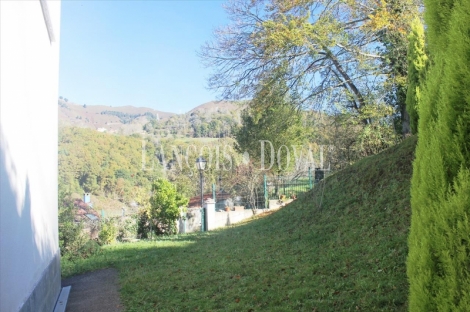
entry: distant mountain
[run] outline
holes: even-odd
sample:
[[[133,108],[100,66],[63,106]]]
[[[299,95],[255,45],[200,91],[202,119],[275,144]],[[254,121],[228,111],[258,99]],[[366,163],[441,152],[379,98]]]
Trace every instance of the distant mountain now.
[[[152,120],[144,126],[144,130],[150,135],[162,138],[218,138],[231,137],[233,132],[233,128],[240,124],[240,111],[243,107],[237,103],[226,101],[212,101],[198,106],[184,114],[180,114],[171,116],[166,120],[159,120],[161,121]]]
[[[145,133],[159,137],[177,136],[184,137],[221,137],[230,136],[232,126],[239,123],[239,117],[242,106],[238,103],[226,101],[212,101],[200,105],[183,114],[177,114],[159,111],[150,108],[129,106],[117,107],[98,105],[81,105],[62,99],[58,99],[59,126],[71,126],[94,129],[101,132],[115,133],[127,135],[138,133]]]
[[[58,103],[59,125],[66,126],[73,126],[94,129],[101,132],[117,133],[129,135],[135,133],[141,133],[144,125],[151,120],[158,120],[163,121],[176,114],[159,111],[150,108],[129,106],[119,107],[115,107],[99,105],[79,105],[59,98]]]
[[[195,113],[204,114],[202,115],[223,114],[228,114],[235,111],[238,111],[244,107],[240,104],[235,102],[225,101],[212,101],[200,105],[194,108],[188,112],[188,114]]]

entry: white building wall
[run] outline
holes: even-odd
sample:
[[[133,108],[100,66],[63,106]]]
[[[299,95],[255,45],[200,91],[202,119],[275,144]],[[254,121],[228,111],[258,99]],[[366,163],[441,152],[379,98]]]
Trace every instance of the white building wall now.
[[[60,288],[60,255],[58,246],[57,163],[58,118],[57,112],[60,23],[60,1],[42,1],[47,7],[50,18],[49,22],[55,41],[51,42],[40,0],[29,1],[0,1],[0,311],[52,311]]]

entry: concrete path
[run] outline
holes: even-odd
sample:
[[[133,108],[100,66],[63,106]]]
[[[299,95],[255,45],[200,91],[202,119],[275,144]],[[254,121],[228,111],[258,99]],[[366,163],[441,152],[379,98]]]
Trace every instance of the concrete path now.
[[[66,312],[118,312],[125,311],[120,301],[118,289],[118,275],[116,269],[104,269],[75,276],[62,280],[62,287],[71,286],[71,290],[66,307]]]

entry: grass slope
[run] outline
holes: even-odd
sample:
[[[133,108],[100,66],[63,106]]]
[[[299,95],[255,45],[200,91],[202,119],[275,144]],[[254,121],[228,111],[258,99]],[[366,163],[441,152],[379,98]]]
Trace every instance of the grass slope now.
[[[67,276],[103,267],[116,267],[120,273],[121,297],[128,311],[360,311],[406,311],[408,286],[405,271],[406,241],[410,216],[410,181],[415,138],[409,138],[399,145],[379,155],[365,159],[350,167],[331,176],[314,190],[279,211],[228,229],[199,234],[182,235],[151,241],[108,246],[91,258],[73,263],[63,261],[63,275]]]

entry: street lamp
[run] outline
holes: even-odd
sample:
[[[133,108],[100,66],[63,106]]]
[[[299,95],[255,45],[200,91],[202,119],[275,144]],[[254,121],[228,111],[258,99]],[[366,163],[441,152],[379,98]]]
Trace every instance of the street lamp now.
[[[200,174],[200,180],[201,200],[201,231],[204,232],[205,230],[205,217],[203,203],[203,172],[205,168],[207,161],[201,156],[199,156],[196,160],[196,166]]]

